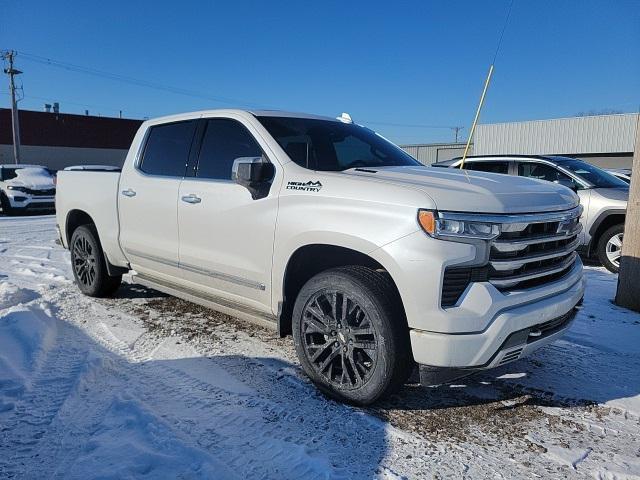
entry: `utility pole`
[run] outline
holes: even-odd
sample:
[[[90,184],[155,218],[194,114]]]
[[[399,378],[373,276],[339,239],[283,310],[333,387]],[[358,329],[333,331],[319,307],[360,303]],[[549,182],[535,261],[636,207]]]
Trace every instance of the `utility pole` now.
[[[620,265],[616,297],[615,302],[619,305],[640,312],[640,114],[639,112],[636,127],[636,135],[632,169],[633,173],[629,193]]]
[[[459,133],[465,127],[459,126],[455,126],[457,127],[451,127],[453,131],[454,129],[455,135],[455,143],[458,143]]]
[[[14,68],[14,60],[16,52],[12,50],[4,51],[2,57],[8,61],[9,67],[4,69],[4,73],[9,74],[10,83],[9,87],[10,91],[11,99],[12,125],[14,160],[16,164],[20,164],[20,137],[19,124],[18,109],[16,97],[15,76],[21,74],[22,72]]]

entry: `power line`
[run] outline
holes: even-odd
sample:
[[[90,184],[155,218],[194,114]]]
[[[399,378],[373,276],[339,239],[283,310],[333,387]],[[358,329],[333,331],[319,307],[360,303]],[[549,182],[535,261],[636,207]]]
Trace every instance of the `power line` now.
[[[71,105],[94,109],[99,110],[103,110],[117,112],[123,112],[141,117],[147,117],[150,116],[146,113],[137,112],[128,110],[125,110],[104,105],[90,104],[68,100],[69,99],[54,97],[47,97],[31,95],[24,95],[23,98],[29,100],[40,100],[50,102],[56,101]],[[0,95],[8,95],[8,92],[0,92]]]
[[[206,93],[148,81],[124,75],[61,61],[42,56],[24,52],[19,52],[20,56],[29,61],[65,70],[95,76],[138,86],[165,91],[176,94],[209,100],[220,103],[238,105],[242,105],[263,108],[267,108],[268,106],[255,103],[243,100],[225,97],[213,96]]]
[[[509,22],[514,2],[514,0],[511,0],[509,8],[501,32],[494,55],[492,62],[494,66],[499,52],[501,47],[504,35]]]
[[[435,129],[450,129],[463,128],[461,127],[450,126],[444,125],[432,125],[414,124],[394,123],[378,121],[372,121],[362,119],[364,120],[359,120],[364,123],[376,125],[380,125],[402,127],[414,128]]]
[[[273,107],[244,100],[226,97],[212,96],[206,93],[191,90],[144,80],[120,74],[83,66],[77,64],[61,61],[46,57],[26,52],[20,52],[20,54],[25,60],[77,73],[85,74],[130,84],[143,87],[166,91],[171,93],[205,99],[227,104],[241,105],[262,108],[273,108]],[[460,128],[456,126],[438,125],[406,124],[389,122],[361,120],[365,123],[375,125],[415,128],[434,129],[449,129],[455,131]]]

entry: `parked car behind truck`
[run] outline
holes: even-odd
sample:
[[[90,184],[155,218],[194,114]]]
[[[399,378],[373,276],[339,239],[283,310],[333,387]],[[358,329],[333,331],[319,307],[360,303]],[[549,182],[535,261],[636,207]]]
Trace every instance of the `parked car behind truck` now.
[[[302,368],[317,386],[335,398],[357,404],[369,404],[400,387],[418,363],[422,383],[433,384],[513,361],[558,338],[568,327],[584,294],[582,264],[575,251],[580,233],[578,197],[566,187],[527,179],[425,167],[376,133],[346,120],[270,111],[215,110],[171,116],[142,123],[120,172],[62,171],[58,177],[57,221],[63,245],[70,249],[74,275],[79,289],[89,296],[108,296],[118,288],[123,274],[129,273],[133,281],[277,329],[282,336],[292,334]]]
[[[464,168],[468,170],[489,172],[533,178],[548,181],[566,186],[577,192],[585,210],[581,218],[584,229],[580,237],[580,251],[587,256],[596,256],[602,265],[612,272],[617,273],[619,269],[624,231],[624,226],[629,190],[629,184],[606,171],[588,163],[571,157],[554,156],[496,155],[494,156],[470,156],[465,161]],[[461,158],[445,161],[433,165],[455,168],[460,168]]]
[[[37,211],[51,211],[54,207],[55,185],[54,177],[50,170],[38,165],[14,164],[0,165],[0,205],[5,215],[13,215],[26,212]]]

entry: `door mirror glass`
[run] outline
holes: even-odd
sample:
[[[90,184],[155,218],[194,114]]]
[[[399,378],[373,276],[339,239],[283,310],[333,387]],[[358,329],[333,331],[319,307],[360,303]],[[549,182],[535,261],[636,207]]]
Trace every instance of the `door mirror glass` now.
[[[241,157],[235,159],[232,166],[232,180],[248,189],[252,194],[253,198],[262,198],[260,195],[267,185],[266,191],[268,192],[268,186],[273,178],[275,171],[274,165],[268,161],[263,157]]]

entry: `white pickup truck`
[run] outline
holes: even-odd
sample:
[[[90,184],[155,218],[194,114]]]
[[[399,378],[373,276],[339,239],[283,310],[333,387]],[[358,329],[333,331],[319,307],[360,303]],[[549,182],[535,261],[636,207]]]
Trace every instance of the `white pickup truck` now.
[[[582,264],[575,252],[581,209],[577,196],[568,188],[546,182],[494,174],[425,167],[375,132],[352,123],[346,114],[338,119],[270,111],[210,110],[144,121],[134,140],[121,172],[63,171],[58,176],[57,219],[62,244],[71,250],[71,260],[78,287],[89,296],[113,295],[126,272],[132,281],[277,329],[281,335],[292,334],[302,368],[319,388],[340,400],[367,405],[400,387],[418,364],[421,383],[436,384],[513,361],[559,337],[567,329],[584,295]]]

